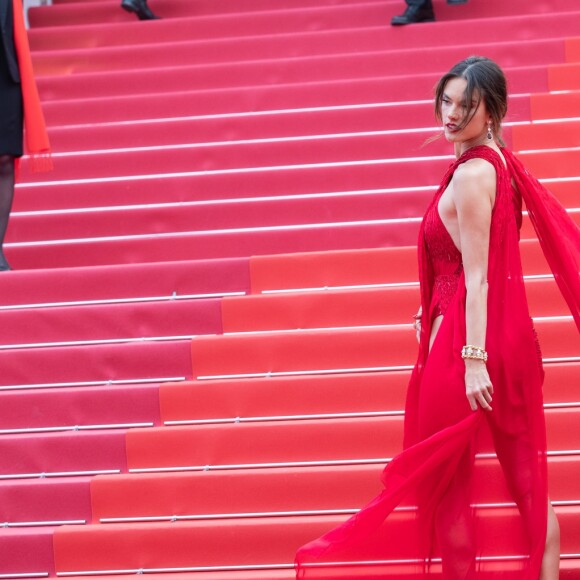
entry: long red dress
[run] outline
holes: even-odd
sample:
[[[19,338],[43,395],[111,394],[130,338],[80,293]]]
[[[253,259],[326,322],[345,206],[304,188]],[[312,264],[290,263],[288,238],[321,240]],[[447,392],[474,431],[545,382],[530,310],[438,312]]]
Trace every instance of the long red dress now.
[[[545,428],[542,393],[543,371],[536,336],[527,306],[519,248],[522,196],[545,254],[576,321],[580,328],[580,283],[578,274],[579,230],[553,196],[540,185],[508,150],[502,149],[508,168],[492,148],[480,145],[469,150],[451,165],[427,210],[420,231],[418,251],[423,315],[418,359],[409,384],[405,414],[405,450],[388,464],[383,474],[384,491],[348,521],[299,549],[295,560],[298,579],[417,578],[433,574],[446,579],[493,579],[528,580],[538,578],[545,544],[548,501]],[[471,411],[465,393],[465,366],[460,353],[466,342],[465,304],[466,292],[460,254],[438,216],[438,203],[459,164],[478,157],[494,165],[497,178],[496,197],[491,220],[488,277],[487,366],[494,389],[493,412]],[[445,315],[430,352],[428,347],[432,318],[441,312]]]

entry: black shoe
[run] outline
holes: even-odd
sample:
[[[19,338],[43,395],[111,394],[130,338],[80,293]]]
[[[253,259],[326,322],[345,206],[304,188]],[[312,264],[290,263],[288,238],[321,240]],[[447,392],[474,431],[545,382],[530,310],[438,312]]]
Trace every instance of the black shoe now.
[[[0,272],[3,271],[9,271],[12,269],[11,268],[6,259],[2,251],[0,249]]]
[[[145,0],[122,0],[121,7],[128,12],[136,14],[140,20],[150,20],[159,19],[159,17],[154,14],[148,6]]]
[[[393,26],[397,26],[410,24],[424,22],[431,22],[435,21],[435,17],[433,9],[430,6],[429,8],[413,6],[408,6],[403,14],[392,18],[391,23]]]

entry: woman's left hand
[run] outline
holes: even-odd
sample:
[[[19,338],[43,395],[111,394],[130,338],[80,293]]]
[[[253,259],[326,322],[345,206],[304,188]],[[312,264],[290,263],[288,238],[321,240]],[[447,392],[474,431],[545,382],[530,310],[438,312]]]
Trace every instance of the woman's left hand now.
[[[466,393],[471,409],[476,412],[478,405],[488,411],[492,411],[491,403],[494,390],[485,363],[479,360],[465,359],[465,365],[466,369],[465,373]]]

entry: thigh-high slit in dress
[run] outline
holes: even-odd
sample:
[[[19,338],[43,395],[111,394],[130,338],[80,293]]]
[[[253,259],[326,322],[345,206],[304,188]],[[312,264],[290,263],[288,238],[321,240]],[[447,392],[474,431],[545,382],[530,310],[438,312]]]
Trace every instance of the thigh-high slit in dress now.
[[[556,199],[539,184],[507,149],[501,150],[508,166],[492,148],[480,145],[467,151],[449,168],[425,215],[420,231],[418,249],[422,312],[422,329],[418,359],[411,376],[405,403],[404,451],[389,462],[382,475],[383,491],[349,520],[299,549],[295,560],[298,579],[408,579],[432,576],[449,580],[502,579],[525,580],[538,579],[545,545],[548,506],[545,428],[542,393],[543,371],[539,348],[527,305],[519,249],[523,197],[531,220],[560,289],[580,329],[580,284],[578,276],[579,230]],[[460,353],[466,342],[465,304],[466,294],[461,255],[439,217],[438,204],[458,165],[472,158],[481,158],[492,164],[498,177],[490,233],[486,347],[489,357],[487,367],[494,389],[493,411],[471,411],[465,392],[465,366]],[[429,350],[430,328],[435,317],[443,314],[443,321]]]

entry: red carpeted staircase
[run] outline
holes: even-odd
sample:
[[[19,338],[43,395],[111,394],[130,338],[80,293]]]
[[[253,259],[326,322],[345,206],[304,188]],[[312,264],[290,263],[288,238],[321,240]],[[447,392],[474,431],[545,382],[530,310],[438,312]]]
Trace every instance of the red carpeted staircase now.
[[[55,172],[21,176],[5,249],[15,271],[0,274],[0,544],[0,578],[93,577],[146,573],[158,580],[291,580],[295,549],[349,516],[380,490],[380,473],[388,459],[400,451],[405,387],[417,348],[410,318],[419,304],[414,243],[422,213],[452,155],[444,140],[422,146],[437,130],[432,111],[432,86],[455,61],[476,53],[495,58],[507,71],[512,99],[503,137],[580,222],[580,6],[576,0],[474,0],[458,7],[434,0],[439,22],[395,29],[387,23],[404,6],[401,0],[149,0],[160,21],[138,22],[111,0],[55,0],[53,5],[30,10],[33,59],[54,149]],[[545,399],[549,441],[550,492],[562,526],[562,579],[580,580],[580,394],[580,340],[526,218],[521,241],[531,309],[543,349],[546,370]],[[490,545],[500,557],[516,551],[500,524],[514,514],[498,505],[486,509]],[[502,493],[496,461],[486,454],[477,461],[478,478],[491,505]],[[404,564],[360,570],[360,578],[412,578]],[[389,538],[394,560],[405,558],[405,547]]]

